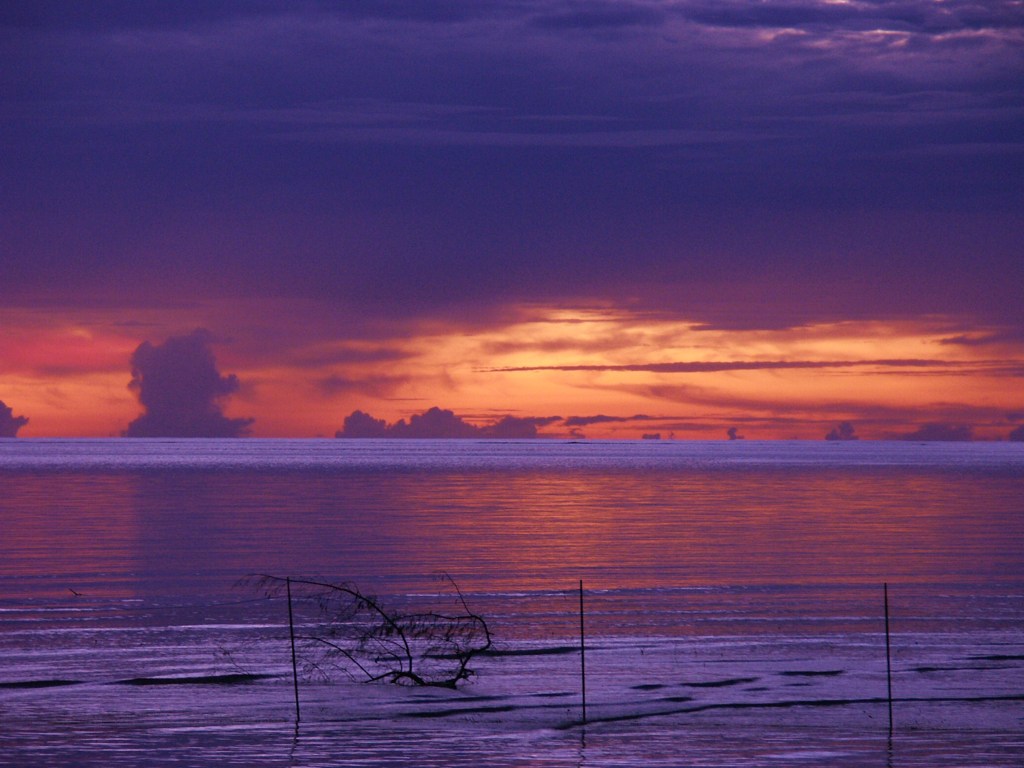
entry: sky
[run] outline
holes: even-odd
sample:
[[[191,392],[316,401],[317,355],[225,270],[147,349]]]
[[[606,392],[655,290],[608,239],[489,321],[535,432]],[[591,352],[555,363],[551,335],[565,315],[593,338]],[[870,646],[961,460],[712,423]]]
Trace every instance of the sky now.
[[[469,435],[688,439],[890,438],[1003,440],[1024,433],[1024,7],[1020,0],[572,0],[118,1],[6,0],[0,10],[0,433],[29,437],[181,434],[286,437],[429,434],[428,426]]]

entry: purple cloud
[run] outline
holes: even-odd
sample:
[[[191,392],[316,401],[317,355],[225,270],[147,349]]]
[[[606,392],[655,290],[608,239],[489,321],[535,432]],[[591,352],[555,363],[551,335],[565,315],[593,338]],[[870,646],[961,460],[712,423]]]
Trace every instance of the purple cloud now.
[[[0,4],[0,85],[5,183],[0,186],[0,223],[5,245],[0,304],[56,317],[55,308],[120,321],[189,304],[191,316],[234,335],[236,359],[255,361],[250,369],[304,368],[321,396],[389,397],[402,385],[403,359],[420,353],[402,338],[503,327],[525,308],[608,308],[706,329],[794,329],[797,336],[816,323],[944,318],[949,353],[988,356],[976,365],[919,361],[710,361],[563,370],[676,374],[792,368],[1022,376],[1024,254],[1024,71],[1020,56],[1024,19],[1017,0],[874,0],[831,4],[822,0],[344,0],[253,0],[244,3],[215,0],[13,0]],[[617,348],[616,361],[649,359],[650,339],[570,333],[558,339],[517,334],[524,351]],[[1016,426],[923,405],[920,421],[973,424],[978,436]],[[869,438],[883,428],[858,409],[823,407],[815,437],[848,418]],[[480,368],[502,363],[491,356],[509,342],[496,342],[472,358]],[[66,375],[59,352],[42,374]],[[508,422],[504,428],[528,435],[531,423]],[[215,411],[230,396],[212,387]],[[532,356],[572,362],[579,356]]]
[[[964,334],[942,339],[939,343],[945,345],[955,345],[969,347],[980,347],[1005,344],[1014,345],[1024,342],[1024,328],[1018,329],[1006,329],[998,331],[985,331],[969,335]]]
[[[897,0],[841,4],[723,0],[553,2],[370,0],[334,3],[263,0],[249,3],[34,0],[0,5],[0,104],[5,120],[5,183],[0,198],[8,256],[0,300],[120,298],[110,287],[129,279],[149,305],[227,288],[250,296],[314,298],[365,323],[451,316],[456,312],[486,324],[481,307],[597,301],[610,305],[635,301],[711,327],[791,327],[805,322],[947,313],[991,320],[990,327],[1024,328],[1018,287],[1022,282],[1022,120],[1016,95],[1024,89],[1018,49],[1023,20],[1015,2]]]
[[[637,421],[647,421],[654,420],[650,416],[642,414],[624,417],[610,416],[601,414],[590,416],[572,416],[565,419],[564,424],[568,427],[582,427],[595,424],[614,423],[619,423]]]
[[[392,436],[410,438],[469,438],[478,436],[478,429],[462,419],[449,410],[433,407],[423,413],[411,415],[408,424],[402,419],[391,427]]]
[[[829,441],[849,441],[858,439],[855,433],[855,429],[852,423],[848,421],[844,421],[832,429],[826,434],[825,439]]]
[[[507,367],[486,369],[491,372],[566,371],[611,371],[665,373],[700,373],[753,370],[821,369],[861,367],[922,368],[943,368],[963,366],[965,363],[918,359],[881,359],[879,360],[839,361],[714,361],[635,364],[597,364]]]
[[[582,31],[605,30],[625,27],[642,26],[659,26],[667,20],[667,14],[661,10],[653,7],[631,2],[602,2],[598,0],[591,1],[575,6],[569,5],[554,12],[541,13],[532,19],[531,23],[539,28],[560,31]]]
[[[19,429],[29,422],[29,418],[22,416],[14,416],[12,408],[8,406],[2,401],[0,401],[0,438],[11,438],[16,437]]]
[[[223,414],[221,402],[240,388],[236,375],[221,376],[210,346],[211,333],[201,328],[188,335],[173,337],[156,346],[147,340],[137,348],[131,358],[132,378],[129,387],[136,393],[146,412],[130,423],[125,433],[126,437],[237,437],[246,434],[253,418],[228,418]]]
[[[504,416],[497,423],[480,428],[481,436],[502,439],[530,439],[539,437],[538,428],[559,422],[561,418],[556,416],[548,417],[526,417]]]
[[[376,419],[370,415],[360,410],[356,410],[344,419],[343,428],[336,433],[337,438],[380,438],[389,437],[389,426],[384,419]]]
[[[912,432],[901,436],[901,439],[915,441],[926,441],[959,442],[969,441],[973,439],[973,428],[967,425],[934,422],[925,424]]]

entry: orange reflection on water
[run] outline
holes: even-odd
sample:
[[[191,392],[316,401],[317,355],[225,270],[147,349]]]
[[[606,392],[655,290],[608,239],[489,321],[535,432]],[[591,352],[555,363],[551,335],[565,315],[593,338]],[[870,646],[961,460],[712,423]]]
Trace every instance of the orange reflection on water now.
[[[408,511],[400,514],[409,549],[423,568],[443,568],[473,573],[510,589],[585,576],[594,586],[610,588],[736,584],[879,582],[886,579],[941,580],[965,570],[988,577],[1021,572],[1021,522],[1005,516],[1008,501],[1022,487],[1020,478],[991,479],[983,485],[935,475],[907,477],[905,473],[805,473],[791,472],[589,473],[535,473],[507,476],[457,476],[441,492],[427,484],[400,481],[390,485],[391,507]]]
[[[33,590],[52,595],[95,588],[105,594],[227,592],[236,579],[251,573],[310,575],[382,584],[385,589],[417,590],[437,572],[449,572],[472,591],[563,589],[582,578],[594,589],[641,589],[802,584],[873,584],[885,581],[946,583],[1024,578],[1024,479],[1011,475],[972,476],[878,469],[808,471],[792,468],[769,470],[436,472],[432,471],[352,471],[68,473],[7,475],[0,575],[9,580],[8,595]]]
[[[135,572],[138,565],[141,522],[130,492],[130,478],[119,474],[10,473],[0,475],[3,491],[2,508],[3,532],[0,541],[0,578],[12,580],[5,591],[8,598],[17,598],[21,589],[35,597],[74,598],[76,593],[85,597],[130,597],[136,594]]]

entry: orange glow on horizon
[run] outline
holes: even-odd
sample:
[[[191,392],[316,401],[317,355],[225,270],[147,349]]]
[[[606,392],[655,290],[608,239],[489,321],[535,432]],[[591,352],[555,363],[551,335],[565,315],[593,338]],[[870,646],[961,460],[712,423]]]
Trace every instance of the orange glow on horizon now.
[[[319,321],[319,308],[309,302],[274,307],[284,320],[271,331],[253,319],[262,317],[252,302],[221,302],[162,312],[134,313],[129,324],[112,314],[77,310],[62,317],[6,310],[6,333],[0,340],[0,400],[30,420],[19,436],[118,436],[143,409],[129,388],[131,355],[143,340],[155,343],[200,326],[210,328],[219,371],[237,375],[241,388],[221,403],[229,417],[254,417],[251,434],[258,437],[332,436],[356,408],[390,423],[437,405],[480,427],[506,416],[611,416],[576,428],[560,422],[540,429],[548,436],[635,439],[644,434],[721,440],[730,426],[749,439],[820,438],[840,421],[854,422],[861,437],[878,438],[909,432],[922,422],[969,423],[979,439],[1003,439],[1014,425],[1007,414],[1024,411],[1017,375],[1024,359],[1021,348],[950,343],[950,320],[942,318],[903,323],[847,322],[780,330],[714,330],[675,319],[612,309],[518,308],[503,324],[475,327],[422,323],[354,339]]]

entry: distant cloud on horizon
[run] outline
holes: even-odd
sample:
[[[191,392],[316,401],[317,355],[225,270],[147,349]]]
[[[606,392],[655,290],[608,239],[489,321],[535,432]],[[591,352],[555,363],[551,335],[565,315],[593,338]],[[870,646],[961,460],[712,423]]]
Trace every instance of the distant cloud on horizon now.
[[[591,416],[572,416],[565,419],[564,425],[571,428],[587,426],[597,424],[620,423],[639,421],[647,421],[654,420],[654,417],[643,414],[622,417],[600,414]]]
[[[22,416],[14,416],[12,408],[6,405],[4,401],[0,400],[0,438],[11,438],[16,437],[19,429],[29,422],[29,418]]]
[[[518,417],[507,415],[496,422],[480,427],[471,424],[450,410],[433,407],[420,414],[412,415],[407,423],[403,418],[391,425],[382,419],[377,419],[358,409],[344,419],[343,428],[336,433],[336,438],[387,438],[442,439],[496,438],[505,439],[527,439],[539,437],[537,428],[561,421],[561,417]]]
[[[927,423],[910,433],[901,436],[901,439],[911,441],[967,442],[973,440],[973,429],[970,425],[939,423]]]
[[[478,427],[453,411],[434,406],[421,413],[390,423],[361,410],[354,411],[344,419],[343,427],[335,433],[335,438],[456,439],[525,439],[558,437],[586,439],[582,428],[595,425],[635,425],[636,436],[625,435],[626,439],[661,439],[662,433],[639,431],[642,424],[654,424],[668,431],[671,439],[675,439],[676,431],[686,432],[695,429],[706,431],[716,428],[712,423],[691,424],[679,416],[654,416],[643,414],[616,416],[611,415],[526,417],[508,415]],[[935,421],[922,424],[908,432],[884,431],[877,426],[871,439],[933,442],[962,442],[998,438],[977,436],[971,424]],[[825,441],[856,441],[862,439],[851,421],[840,421],[825,434]],[[798,424],[799,420],[751,417],[744,422],[748,428],[784,430],[787,423]],[[729,440],[743,440],[742,427],[725,422],[720,425]],[[1024,442],[1024,424],[1014,428],[1006,440]],[[556,427],[559,431],[554,434],[541,432],[542,427]],[[894,422],[889,429],[900,426]]]
[[[420,414],[413,414],[408,421],[402,419],[390,424],[361,410],[356,410],[345,418],[342,429],[335,433],[336,438],[417,438],[440,439],[492,438],[507,439],[527,439],[546,437],[537,430],[544,427],[558,425],[567,429],[569,436],[581,438],[580,428],[592,425],[658,421],[665,418],[639,414],[628,416],[612,416],[603,414],[563,417],[558,416],[526,417],[507,415],[490,424],[479,426],[470,423],[450,410],[440,408],[435,406]]]
[[[239,389],[239,382],[235,375],[221,376],[210,346],[211,334],[206,329],[197,329],[190,334],[168,338],[163,344],[155,345],[148,341],[142,343],[131,357],[132,377],[129,387],[136,392],[145,412],[130,423],[124,435],[128,437],[238,437],[246,434],[253,418],[228,418],[223,414],[221,401]]]
[[[855,433],[855,429],[852,423],[848,421],[843,421],[826,434],[825,439],[829,441],[850,441],[859,439]]]

